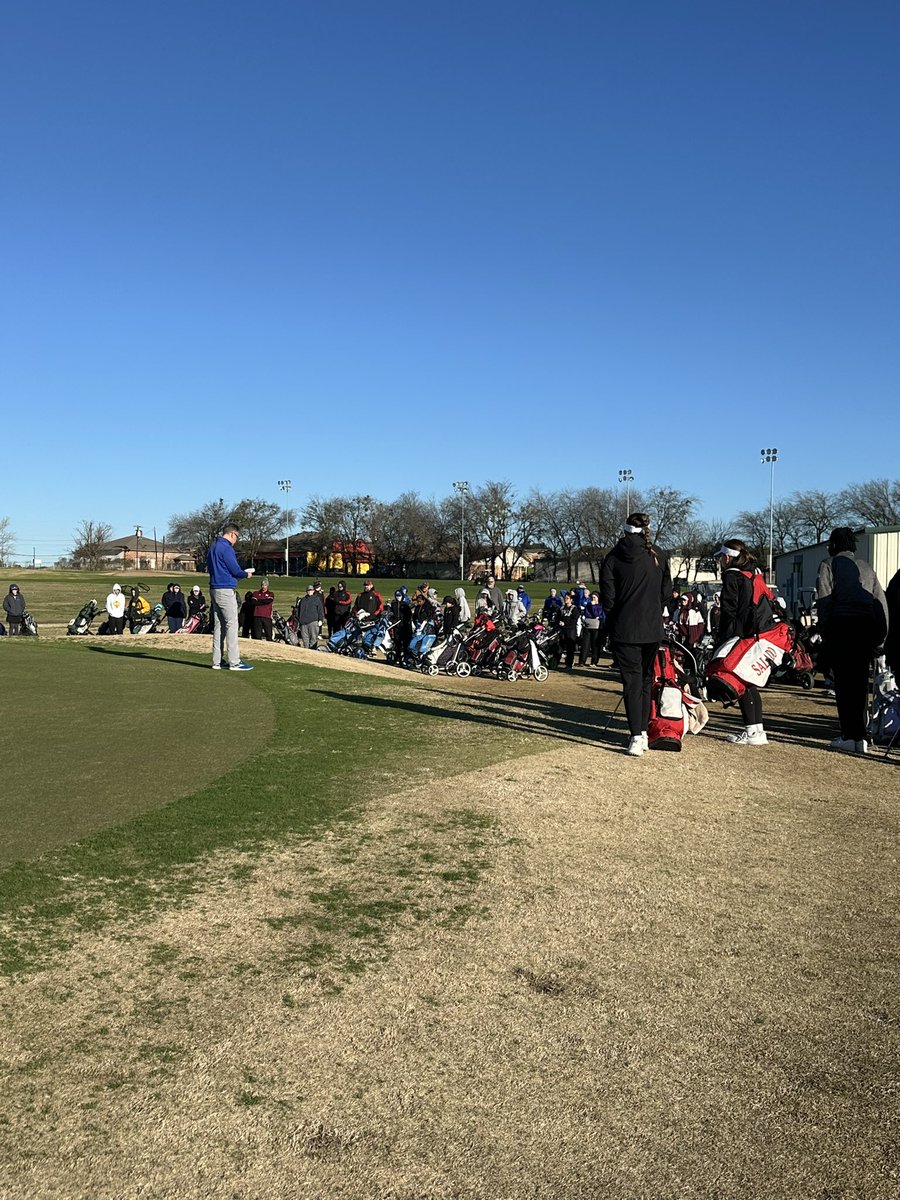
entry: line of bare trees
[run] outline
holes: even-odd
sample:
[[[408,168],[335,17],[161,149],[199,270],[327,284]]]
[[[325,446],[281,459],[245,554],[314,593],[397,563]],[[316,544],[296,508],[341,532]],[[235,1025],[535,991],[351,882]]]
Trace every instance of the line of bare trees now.
[[[225,523],[231,520],[243,530],[238,552],[249,561],[266,544],[291,532],[302,522],[304,544],[325,557],[340,544],[348,575],[357,573],[361,560],[373,552],[378,566],[406,575],[419,562],[458,560],[463,535],[465,559],[491,562],[507,577],[524,552],[539,548],[547,570],[570,577],[585,567],[594,579],[603,557],[618,537],[625,514],[623,492],[610,488],[587,487],[561,491],[533,489],[521,496],[509,481],[489,481],[463,495],[456,493],[436,500],[408,490],[387,503],[366,494],[309,498],[299,510],[285,509],[267,500],[246,498],[232,505],[220,497],[189,513],[172,515],[166,540],[193,551],[199,564]],[[822,541],[834,525],[900,525],[900,480],[877,479],[847,487],[842,492],[799,491],[776,502],[773,511],[773,539],[775,554]],[[704,565],[725,536],[743,537],[761,559],[767,556],[770,508],[740,511],[731,520],[698,518],[699,499],[670,486],[630,491],[629,508],[649,512],[656,541],[678,558]],[[106,522],[83,521],[76,531],[72,559],[81,566],[97,568],[112,529]]]

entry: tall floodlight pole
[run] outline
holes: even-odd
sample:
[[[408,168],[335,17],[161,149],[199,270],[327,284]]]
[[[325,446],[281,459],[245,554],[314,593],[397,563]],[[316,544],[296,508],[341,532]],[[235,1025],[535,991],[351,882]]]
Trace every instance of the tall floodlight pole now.
[[[621,469],[618,473],[618,479],[620,484],[624,483],[626,488],[625,518],[629,515],[630,503],[630,488],[634,478],[633,473],[631,469]]]
[[[135,532],[136,543],[135,556],[135,570],[138,570],[140,566],[140,539],[143,535],[142,529],[139,525],[135,525]]]
[[[778,452],[777,448],[764,448],[760,450],[761,458],[761,463],[769,463],[771,468],[770,473],[770,511],[769,534],[768,572],[768,581],[770,585],[774,583],[773,570],[774,515],[774,486],[775,468]]]
[[[469,491],[469,482],[463,481],[454,481],[453,486],[460,498],[461,506],[461,532],[460,555],[460,576],[461,582],[465,582],[465,501]]]
[[[278,487],[285,493],[288,498],[292,485],[291,479],[278,480]],[[289,576],[289,533],[287,533],[285,543],[285,576]]]

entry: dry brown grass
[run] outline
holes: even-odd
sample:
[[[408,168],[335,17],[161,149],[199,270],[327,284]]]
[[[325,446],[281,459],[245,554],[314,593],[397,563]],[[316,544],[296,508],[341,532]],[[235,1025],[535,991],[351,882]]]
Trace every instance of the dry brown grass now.
[[[779,693],[770,700],[782,741],[764,751],[727,749],[712,733],[691,741],[684,753],[630,760],[611,748],[549,741],[547,752],[370,803],[363,823],[341,825],[321,841],[280,844],[253,858],[221,856],[208,866],[209,884],[188,908],[82,939],[55,968],[4,989],[2,1049],[7,1072],[0,1152],[8,1197],[332,1197],[336,1200],[496,1200],[667,1197],[888,1200],[900,1194],[898,1101],[897,772],[892,765],[833,756],[798,739],[822,701]],[[577,680],[555,680],[551,692],[561,703],[588,692]]]

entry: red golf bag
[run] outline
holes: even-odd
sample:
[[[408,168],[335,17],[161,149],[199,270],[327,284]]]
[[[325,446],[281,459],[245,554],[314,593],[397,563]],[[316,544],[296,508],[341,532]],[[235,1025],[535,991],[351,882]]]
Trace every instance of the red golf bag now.
[[[728,705],[736,702],[745,691],[748,683],[764,688],[774,667],[780,665],[792,642],[791,630],[787,622],[779,622],[770,629],[753,637],[729,639],[718,648],[706,668],[707,690],[709,697]]]
[[[681,685],[678,668],[667,645],[662,644],[657,652],[654,679],[651,692],[651,713],[647,732],[649,749],[680,752],[684,735],[689,732],[698,733],[708,721],[708,715],[701,701],[684,690]]]

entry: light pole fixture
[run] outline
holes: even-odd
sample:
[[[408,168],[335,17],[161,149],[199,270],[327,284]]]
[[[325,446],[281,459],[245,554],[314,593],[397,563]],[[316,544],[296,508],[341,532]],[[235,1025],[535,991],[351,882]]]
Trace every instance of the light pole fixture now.
[[[285,493],[288,498],[293,482],[289,479],[278,480],[278,487]],[[285,543],[285,576],[289,576],[289,533],[287,533]]]
[[[774,516],[774,488],[775,466],[778,454],[777,448],[762,448],[760,451],[761,463],[770,463],[770,510],[769,533],[768,574],[768,581],[770,585],[774,583],[773,568]]]
[[[468,481],[463,480],[453,482],[453,486],[460,498],[461,506],[461,531],[460,554],[460,579],[463,584],[465,580],[465,501],[469,491],[469,485]]]
[[[625,484],[626,490],[625,517],[629,516],[630,504],[630,492],[631,484],[634,480],[632,469],[621,469],[618,473],[618,479],[620,484]]]
[[[135,570],[138,570],[140,566],[140,540],[143,535],[142,527],[136,524],[135,529],[136,546],[135,551]]]

